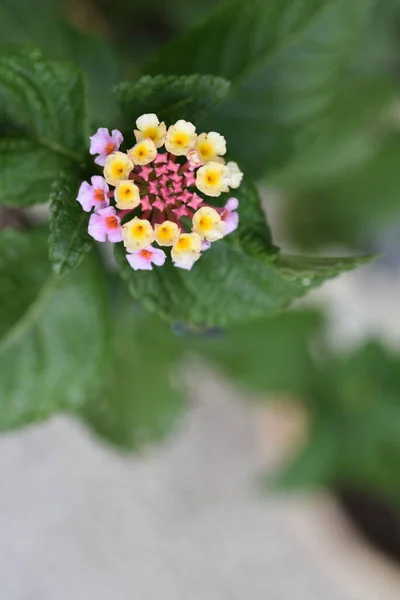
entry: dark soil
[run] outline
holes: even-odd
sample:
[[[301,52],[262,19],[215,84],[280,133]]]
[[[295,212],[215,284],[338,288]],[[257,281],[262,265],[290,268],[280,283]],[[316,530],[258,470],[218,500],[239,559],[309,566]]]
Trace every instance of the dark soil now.
[[[359,532],[372,544],[383,553],[400,563],[400,510],[395,510],[384,501],[377,496],[360,491],[348,490],[341,490],[338,494],[339,501],[346,514]]]

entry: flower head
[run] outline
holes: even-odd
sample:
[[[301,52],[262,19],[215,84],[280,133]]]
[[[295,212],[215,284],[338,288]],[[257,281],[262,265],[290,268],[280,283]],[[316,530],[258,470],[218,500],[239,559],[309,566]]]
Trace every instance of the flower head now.
[[[208,133],[203,133],[197,137],[196,145],[196,149],[198,153],[200,158],[203,162],[214,161],[226,153],[226,142],[223,136],[216,132],[210,132]]]
[[[104,176],[106,181],[111,185],[116,185],[119,181],[128,179],[131,172],[134,166],[133,163],[127,155],[121,152],[116,152],[107,157],[104,168]]]
[[[214,208],[208,207],[202,207],[193,215],[193,231],[199,235],[201,239],[212,242],[222,238],[225,234],[226,226],[218,212]]]
[[[174,245],[171,252],[171,257],[175,266],[186,270],[190,270],[195,262],[200,258],[201,246],[201,237],[196,233],[185,233],[180,235],[180,236]]]
[[[99,176],[93,176],[91,179],[91,184],[84,182],[81,185],[78,192],[77,200],[86,212],[90,212],[92,208],[99,209],[106,208],[110,203],[108,195],[109,191],[109,187],[103,177]]]
[[[146,114],[139,117],[136,122],[137,129],[133,130],[137,141],[137,143],[147,138],[153,141],[154,145],[158,148],[164,144],[166,133],[166,126],[164,122],[160,122],[158,118],[154,113]]]
[[[117,183],[114,193],[116,203],[116,207],[122,210],[133,209],[137,207],[140,203],[140,195],[138,186],[131,180],[122,180]]]
[[[95,134],[90,137],[91,142],[89,152],[94,155],[98,155],[95,159],[95,163],[101,166],[105,166],[106,159],[110,154],[118,150],[123,141],[122,133],[119,130],[115,129],[110,134],[107,128],[99,128]]]
[[[129,157],[135,165],[147,165],[155,159],[157,155],[157,149],[154,142],[149,138],[145,138],[137,143],[134,147],[127,151]]]
[[[196,142],[196,129],[193,124],[184,120],[178,120],[175,124],[170,126],[167,133],[165,144],[167,151],[176,156],[186,155],[189,150],[193,148]]]
[[[136,251],[132,253],[127,253],[127,259],[131,267],[135,270],[153,270],[153,263],[157,266],[161,266],[165,263],[166,257],[165,253],[163,250],[155,248],[151,245],[147,247]]]
[[[150,245],[154,240],[154,231],[149,221],[145,219],[139,219],[138,217],[134,217],[133,219],[123,225],[123,239],[126,249],[131,252],[134,252],[140,249],[143,249]]]
[[[197,170],[196,185],[199,190],[205,194],[212,197],[218,197],[223,192],[229,191],[228,184],[230,175],[230,171],[225,165],[218,162],[210,161]]]
[[[108,208],[101,209],[91,215],[89,221],[88,232],[96,241],[103,242],[107,239],[113,243],[122,242],[122,230],[119,217],[113,207],[106,207]]]
[[[175,266],[189,271],[204,251],[208,250],[212,244],[236,229],[238,224],[237,199],[231,197],[223,208],[210,205],[210,200],[240,185],[243,175],[235,162],[225,163],[226,143],[224,137],[217,132],[201,133],[197,136],[195,126],[188,121],[179,120],[168,128],[154,113],[147,113],[137,119],[135,132],[136,144],[125,153],[120,150],[123,135],[116,129],[110,134],[106,128],[100,128],[91,138],[90,152],[97,155],[95,162],[104,166],[104,177],[97,175],[92,177],[90,183],[83,182],[79,190],[77,199],[86,212],[94,210],[89,222],[89,234],[99,241],[123,242],[127,252],[127,260],[134,270],[151,270],[154,265],[160,266],[165,263],[167,251]]]

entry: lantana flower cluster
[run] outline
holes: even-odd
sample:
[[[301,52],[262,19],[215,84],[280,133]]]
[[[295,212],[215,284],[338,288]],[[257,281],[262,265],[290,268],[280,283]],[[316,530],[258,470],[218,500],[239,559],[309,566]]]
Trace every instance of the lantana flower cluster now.
[[[231,197],[223,208],[212,206],[197,191],[212,199],[239,187],[243,176],[237,164],[233,162],[225,163],[226,143],[223,136],[215,132],[197,134],[195,126],[191,122],[179,120],[168,128],[155,114],[144,114],[137,119],[134,134],[137,142],[125,153],[119,150],[124,140],[120,131],[101,128],[91,137],[90,153],[96,155],[95,163],[104,168],[103,176],[94,175],[89,183],[85,181],[81,184],[77,198],[84,210],[88,212],[93,211],[90,217],[88,231],[93,238],[100,242],[124,243],[129,264],[135,270],[152,270],[153,266],[163,266],[167,257],[164,249],[169,247],[173,264],[177,267],[189,270],[210,245],[235,230],[238,225],[238,199]]]

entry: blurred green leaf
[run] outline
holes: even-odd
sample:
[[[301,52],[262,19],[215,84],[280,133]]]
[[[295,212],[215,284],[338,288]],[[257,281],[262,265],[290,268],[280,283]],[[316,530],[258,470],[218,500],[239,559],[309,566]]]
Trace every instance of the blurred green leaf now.
[[[225,374],[246,387],[266,395],[272,392],[287,392],[293,395],[307,393],[312,379],[313,367],[309,351],[310,341],[318,332],[322,324],[322,317],[320,313],[305,310],[300,312],[286,312],[275,317],[229,328],[217,338],[193,338],[192,347],[214,368],[220,368]]]
[[[126,128],[132,129],[136,120],[141,114],[155,112],[160,119],[166,119],[168,123],[172,123],[179,119],[186,119],[196,122],[206,115],[227,96],[230,86],[229,82],[222,78],[204,75],[193,75],[185,77],[159,75],[154,77],[145,76],[132,83],[122,83],[116,89],[116,96],[120,108],[122,123],[127,124]]]
[[[145,445],[165,438],[177,424],[187,406],[178,369],[182,355],[181,343],[156,316],[144,315],[132,305],[132,300],[124,297],[119,299],[114,308],[113,328],[108,342],[113,356],[110,366],[108,386],[102,391],[101,396],[86,405],[82,412],[83,418],[94,431],[110,442],[125,450],[137,450]]]
[[[319,364],[318,377],[314,374],[313,385],[306,400],[311,409],[311,428],[308,442],[277,477],[276,482],[284,487],[309,486],[351,487],[358,489],[377,491],[391,500],[400,501],[400,478],[398,468],[400,452],[400,358],[383,348],[380,344],[370,342],[350,354],[331,358]]]
[[[36,233],[31,235],[20,233],[10,229],[0,230],[0,284],[0,334],[1,340],[13,326],[17,322],[22,318],[39,294],[49,273],[49,265],[47,259],[47,250],[44,243],[45,235]],[[23,276],[17,273],[24,266],[24,272]]]
[[[260,67],[269,57],[271,53],[281,49],[292,40],[292,36],[298,35],[327,4],[327,0],[296,1],[282,4],[276,0],[267,3],[262,0],[254,0],[250,2],[243,0],[232,0],[223,3],[159,51],[145,66],[146,72],[153,74],[161,72],[168,74],[210,73],[224,77],[234,82],[246,77],[250,71]]]
[[[242,165],[248,174],[259,176],[284,165],[301,147],[296,138],[304,126],[330,109],[330,105],[345,77],[347,67],[352,61],[354,50],[362,35],[373,4],[372,0],[301,0],[291,2],[256,0],[234,0],[223,4],[188,31],[173,41],[147,64],[146,71],[151,74],[159,72],[186,74],[194,71],[227,77],[238,88],[229,102],[225,104],[210,118],[213,128],[218,127],[227,139],[230,152]]]
[[[92,248],[92,240],[88,233],[89,214],[82,211],[82,207],[76,200],[79,182],[76,175],[64,171],[55,182],[50,195],[50,230],[49,243],[50,259],[53,265],[54,272],[61,275],[78,266],[86,252]]]
[[[338,474],[337,469],[337,463],[338,443],[337,432],[334,424],[317,418],[307,443],[300,449],[293,459],[289,460],[280,471],[267,478],[268,484],[273,486],[281,490],[287,491],[299,488],[317,489],[323,486],[331,487]]]
[[[398,172],[400,161],[400,143],[396,136],[391,138],[376,156],[367,162],[361,167],[348,175],[344,173],[342,177],[326,186],[320,185],[293,193],[286,201],[286,222],[291,238],[304,249],[314,249],[327,244],[345,244],[355,247],[374,238],[378,229],[388,225],[400,217],[400,180]]]
[[[86,105],[84,84],[81,74],[73,65],[45,59],[38,50],[24,47],[17,49],[1,50],[0,55],[0,98],[4,108],[2,119],[7,136],[0,140],[0,154],[2,158],[2,164],[0,200],[6,204],[25,205],[47,201],[51,185],[62,169],[76,167],[84,160],[87,142]]]
[[[65,13],[65,3],[59,0],[35,0],[34,11],[30,2],[26,0],[0,0],[0,44],[32,44],[40,48],[49,58],[74,61],[84,72],[88,83],[88,99],[91,117],[100,120],[108,118],[113,114],[112,93],[112,88],[121,78],[121,72],[115,51],[107,39],[78,30],[68,22]]]
[[[0,138],[0,204],[23,206],[47,201],[48,193],[52,183],[62,168],[67,167],[70,161],[46,148],[42,147],[28,139],[14,137]]]
[[[0,343],[0,430],[6,430],[46,418],[59,411],[75,411],[85,403],[101,384],[104,370],[106,323],[106,293],[103,275],[95,261],[87,260],[73,275],[59,279],[51,276],[47,253],[46,234],[38,231],[23,233],[4,229],[0,234],[0,298],[1,302],[0,323],[1,338]]]
[[[342,273],[372,261],[375,257],[371,255],[361,256],[335,257],[328,257],[289,255],[282,254],[278,256],[277,263],[281,274],[289,279],[297,280],[300,278],[309,278],[309,284],[317,284],[319,277],[321,283],[328,277],[334,277]]]
[[[390,113],[400,89],[388,80],[375,77],[353,81],[341,90],[328,112],[306,124],[299,140],[301,149],[283,169],[269,175],[268,183],[273,186],[296,191],[312,186],[335,184],[338,178],[347,177],[376,156],[385,144],[392,126],[390,122]]]
[[[400,4],[398,0],[386,0],[383,2],[375,2],[373,12],[369,24],[367,33],[359,50],[354,57],[353,69],[360,73],[375,74],[390,73],[397,75],[399,64],[399,51],[400,47],[398,34],[400,23]]]
[[[69,64],[45,59],[39,51],[25,47],[18,49],[3,50],[0,54],[0,94],[6,114],[13,125],[22,129],[25,135],[34,141],[39,147],[43,147],[73,161],[80,161],[87,144],[86,138],[87,134],[85,92],[83,79],[79,70]]]

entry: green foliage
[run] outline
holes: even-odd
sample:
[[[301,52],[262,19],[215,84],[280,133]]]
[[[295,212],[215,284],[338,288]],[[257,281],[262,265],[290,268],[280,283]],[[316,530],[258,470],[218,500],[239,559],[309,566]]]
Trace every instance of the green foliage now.
[[[170,125],[179,119],[185,119],[196,122],[206,115],[227,96],[230,86],[229,82],[222,78],[204,75],[179,76],[181,77],[159,75],[154,77],[145,76],[132,83],[122,83],[116,89],[116,95],[121,114],[121,120],[125,128],[131,129],[136,120],[141,114],[155,112],[160,119],[165,119]]]
[[[54,184],[50,197],[50,229],[49,246],[50,258],[55,272],[60,275],[65,273],[78,265],[86,252],[92,248],[92,239],[88,233],[89,214],[84,212],[76,199],[79,182],[74,174],[63,172]]]
[[[80,71],[72,65],[49,60],[44,58],[38,50],[23,47],[18,49],[3,49],[0,53],[0,98],[3,108],[2,121],[1,125],[7,134],[0,141],[0,153],[2,160],[0,201],[5,204],[21,206],[47,201],[52,182],[57,178],[61,169],[76,167],[84,160],[87,141],[86,106],[84,84]]]
[[[246,388],[258,392],[288,392],[293,395],[307,393],[312,377],[313,365],[309,352],[309,343],[321,326],[321,315],[313,311],[291,311],[271,318],[231,327],[217,338],[195,338],[192,343],[194,350],[214,368],[220,368],[226,375]]]
[[[62,168],[67,167],[70,161],[33,141],[25,138],[11,137],[0,139],[0,204],[22,206],[43,202],[47,200],[50,187],[56,176]]]
[[[69,60],[74,62],[84,71],[88,84],[88,100],[91,111],[91,117],[97,120],[107,118],[113,114],[112,87],[120,80],[121,72],[115,50],[104,36],[95,35],[89,32],[83,33],[67,21],[65,11],[65,3],[58,0],[35,0],[34,11],[32,7],[32,3],[26,0],[1,0],[0,9],[0,44],[4,45],[29,44],[35,45],[47,56],[57,60]],[[82,4],[82,14],[85,10],[86,5]]]
[[[400,364],[399,357],[387,351],[379,343],[369,343],[349,355],[330,359],[320,368],[308,401],[314,408],[310,440],[307,445],[279,477],[278,482],[287,486],[312,484],[317,485],[344,486],[348,484],[363,489],[375,489],[396,502],[400,501],[400,478],[398,472],[398,458],[400,451],[399,425],[400,411],[399,391],[400,387]]]
[[[24,48],[5,50],[0,55],[0,96],[4,104],[6,114],[13,125],[22,129],[27,136],[38,144],[72,160],[81,160],[81,155],[87,144],[87,131],[84,83],[80,71],[72,65],[45,59],[40,52],[34,49]]]
[[[46,418],[59,411],[76,411],[97,390],[104,369],[106,302],[103,274],[95,262],[88,260],[71,276],[56,280],[51,274],[47,256],[46,234],[36,231],[24,233],[6,230],[0,233],[0,289],[1,305],[9,307],[9,311],[1,311],[0,318],[0,420],[0,430],[6,430]]]
[[[346,74],[346,68],[352,60],[355,47],[362,35],[373,2],[369,0],[355,0],[350,3],[345,0],[298,0],[291,2],[256,0],[252,2],[245,0],[235,0],[223,4],[191,29],[173,41],[147,64],[145,71],[152,74],[159,72],[179,74],[187,74],[193,71],[223,76],[232,81],[235,88],[232,98],[212,116],[210,122],[226,136],[230,150],[248,174],[259,176],[283,165],[297,151],[301,149],[301,130],[311,121],[328,111]]]
[[[301,279],[304,285],[307,285],[303,280],[308,278],[308,285],[313,286],[319,285],[328,278],[332,278],[346,271],[350,270],[367,263],[373,260],[374,256],[325,257],[314,257],[294,255],[279,255],[277,262],[280,272],[284,276],[290,281],[297,282]]]
[[[145,315],[133,307],[130,299],[120,295],[114,309],[113,327],[108,341],[112,354],[107,383],[99,396],[84,407],[83,416],[87,423],[100,435],[108,441],[125,450],[137,450],[145,445],[163,439],[176,425],[187,405],[183,391],[178,368],[182,355],[182,346],[165,324],[156,318]]]
[[[398,91],[398,86],[388,79],[376,76],[372,78],[358,78],[345,86],[336,97],[328,112],[306,124],[301,135],[301,148],[283,168],[269,175],[267,183],[285,190],[298,192],[303,189],[315,188],[319,185],[325,187],[333,185],[345,174],[347,178],[373,159],[387,143],[391,130],[390,113]]]
[[[286,203],[286,221],[291,237],[304,249],[314,249],[325,244],[340,243],[355,247],[373,238],[380,227],[385,227],[399,217],[400,180],[398,174],[398,167],[400,160],[400,145],[397,136],[392,136],[381,150],[372,158],[350,173],[344,172],[341,177],[329,185],[318,185],[292,193]]]

